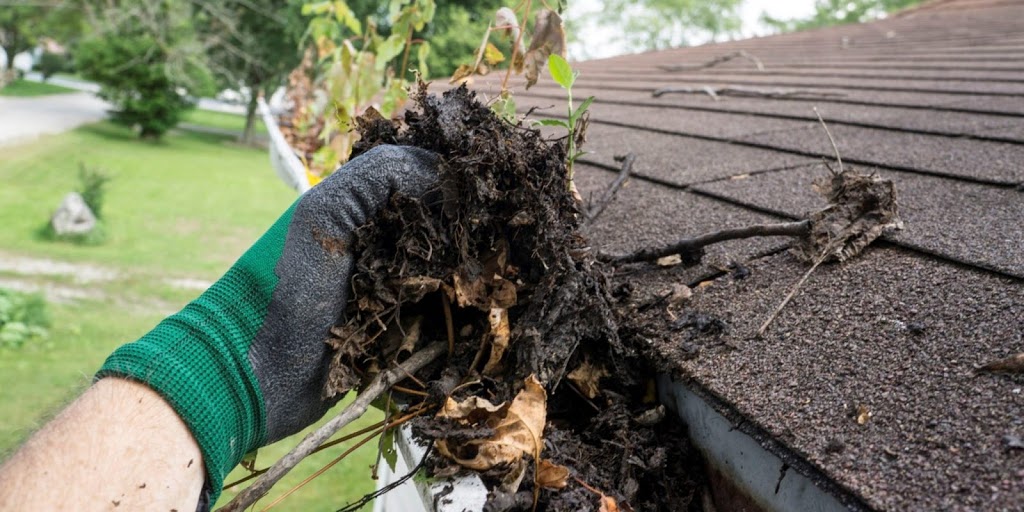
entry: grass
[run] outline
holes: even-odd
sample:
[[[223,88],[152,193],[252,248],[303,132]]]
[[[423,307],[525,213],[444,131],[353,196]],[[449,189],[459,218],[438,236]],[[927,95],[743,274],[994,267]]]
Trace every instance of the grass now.
[[[223,130],[228,130],[240,133],[244,132],[245,122],[245,117],[241,115],[196,109],[193,109],[186,114],[182,120],[183,123],[191,124]],[[261,119],[257,117],[255,128],[255,133],[261,135],[267,135],[267,130]]]
[[[4,87],[0,89],[0,96],[19,97],[35,97],[48,95],[78,92],[76,90],[47,83],[34,82],[22,79],[18,79]]]
[[[220,275],[259,236],[294,199],[294,193],[274,176],[265,151],[235,147],[221,138],[189,133],[174,133],[159,143],[140,141],[127,129],[106,122],[87,126],[59,136],[42,138],[13,150],[8,148],[0,165],[0,222],[0,248],[22,254],[79,262],[84,261],[125,268],[153,277],[182,276],[212,279]],[[37,234],[66,193],[77,188],[78,162],[112,175],[104,208],[106,242],[96,247],[52,243]]]
[[[92,298],[50,304],[51,329],[48,339],[17,349],[0,349],[0,454],[10,451],[88,385],[93,374],[113,348],[137,338],[196,296],[200,291],[171,286],[165,279],[175,277],[212,281],[219,277],[266,229],[295,198],[295,194],[275,177],[265,152],[241,147],[223,137],[174,132],[158,143],[138,141],[129,130],[104,122],[6,149],[0,167],[0,257],[39,258],[97,266],[119,273],[108,281],[82,284],[67,276],[22,275],[10,270],[0,271],[0,282],[12,279],[47,288],[72,288],[89,292]],[[107,237],[102,245],[86,246],[47,241],[37,235],[66,192],[77,187],[78,161],[112,174],[104,209]],[[375,444],[370,443],[282,504],[281,510],[335,509],[374,489],[368,469],[376,455]],[[304,463],[270,497],[280,494],[345,449],[341,444]],[[294,436],[261,450],[256,464],[263,468],[296,444],[300,438]],[[349,432],[381,419],[378,412],[360,420]],[[245,472],[237,470],[229,482]]]

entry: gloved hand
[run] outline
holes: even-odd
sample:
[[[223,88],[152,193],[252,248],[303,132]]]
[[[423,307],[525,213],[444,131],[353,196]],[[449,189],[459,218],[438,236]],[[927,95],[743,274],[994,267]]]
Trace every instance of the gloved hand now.
[[[437,155],[421,149],[381,145],[352,160],[302,196],[215,284],[180,312],[169,317],[142,338],[115,350],[96,377],[117,376],[141,381],[160,393],[186,422],[200,446],[206,467],[209,504],[215,503],[225,476],[248,452],[297,432],[320,418],[333,403],[320,399],[330,357],[325,343],[329,330],[346,307],[354,258],[348,250],[353,232],[388,202],[394,192],[421,197],[436,181]]]

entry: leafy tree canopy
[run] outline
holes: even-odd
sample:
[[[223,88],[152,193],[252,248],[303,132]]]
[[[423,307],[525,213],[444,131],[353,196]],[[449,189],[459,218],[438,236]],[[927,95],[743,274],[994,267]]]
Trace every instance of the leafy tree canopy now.
[[[886,14],[918,4],[922,0],[816,0],[814,13],[807,18],[789,19],[777,19],[762,13],[761,18],[762,22],[782,32],[810,29],[840,24],[858,23],[872,20]]]
[[[4,48],[11,60],[15,54],[34,48],[40,37],[46,36],[67,43],[81,32],[81,19],[73,2],[60,0],[45,1],[41,0],[11,0],[0,6],[0,47]]]
[[[644,51],[683,46],[720,37],[738,34],[741,25],[739,10],[742,0],[601,0],[602,10],[596,17],[597,24],[601,26],[614,27],[621,35],[617,37],[627,51]]]

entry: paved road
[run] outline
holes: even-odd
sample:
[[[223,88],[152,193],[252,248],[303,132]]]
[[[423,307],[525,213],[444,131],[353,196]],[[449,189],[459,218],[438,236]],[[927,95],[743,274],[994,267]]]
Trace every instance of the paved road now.
[[[54,95],[30,98],[18,98],[0,97],[0,146],[9,145],[46,134],[54,134],[63,132],[84,124],[95,122],[105,118],[108,104],[89,93],[78,93]]]

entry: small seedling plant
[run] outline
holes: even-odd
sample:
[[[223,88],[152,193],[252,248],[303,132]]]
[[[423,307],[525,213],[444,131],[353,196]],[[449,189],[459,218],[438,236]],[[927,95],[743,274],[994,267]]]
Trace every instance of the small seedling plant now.
[[[567,130],[568,142],[566,161],[569,180],[571,187],[573,178],[573,166],[576,159],[585,154],[579,147],[582,141],[582,128],[585,123],[584,117],[595,98],[591,96],[586,98],[579,106],[575,108],[572,92],[572,88],[579,75],[578,70],[573,70],[564,58],[556,54],[551,54],[548,59],[548,68],[553,79],[567,92],[567,120],[549,119],[540,120],[536,123],[543,126],[554,126],[563,128]]]

